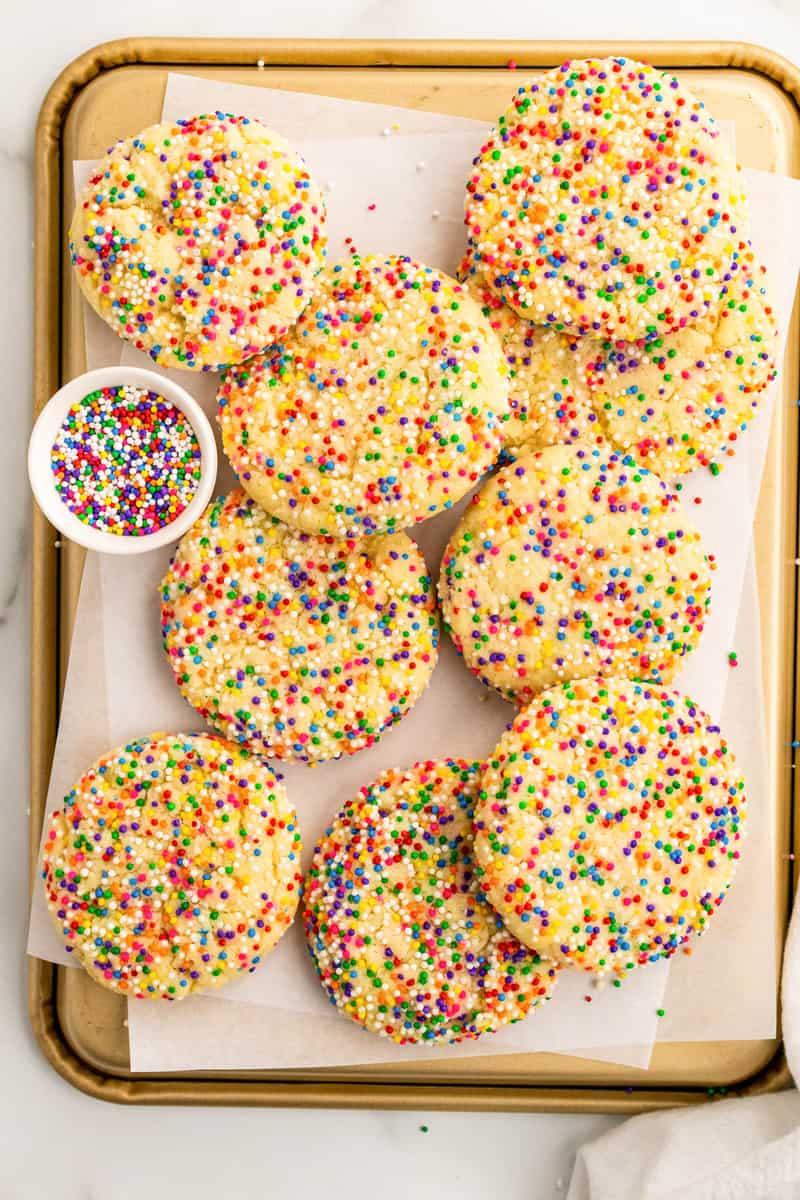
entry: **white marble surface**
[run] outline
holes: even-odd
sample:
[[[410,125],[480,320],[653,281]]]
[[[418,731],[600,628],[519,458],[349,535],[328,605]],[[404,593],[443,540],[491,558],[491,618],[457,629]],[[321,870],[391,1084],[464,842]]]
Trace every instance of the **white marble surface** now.
[[[30,416],[30,333],[31,160],[35,116],[47,86],[67,62],[99,41],[131,35],[579,38],[703,38],[759,42],[800,61],[800,0],[673,0],[660,6],[637,0],[575,0],[559,6],[532,0],[503,7],[475,0],[300,0],[290,3],[197,0],[172,8],[161,0],[141,0],[127,9],[91,0],[30,0],[3,8],[6,57],[0,83],[0,155],[5,176],[0,194],[0,228],[6,230],[0,262],[5,284],[0,297],[0,339],[4,368],[4,428],[0,443],[0,477],[5,487],[5,521],[0,540],[0,665],[5,819],[0,847],[0,924],[4,954],[0,985],[0,1197],[35,1200],[57,1190],[60,1200],[109,1200],[224,1197],[228,1200],[265,1195],[275,1200],[319,1194],[348,1197],[357,1193],[391,1198],[557,1198],[566,1194],[575,1147],[615,1123],[603,1117],[235,1110],[131,1110],[105,1105],[74,1092],[44,1063],[29,1034],[25,1013],[23,954],[27,892],[29,501],[23,461]]]

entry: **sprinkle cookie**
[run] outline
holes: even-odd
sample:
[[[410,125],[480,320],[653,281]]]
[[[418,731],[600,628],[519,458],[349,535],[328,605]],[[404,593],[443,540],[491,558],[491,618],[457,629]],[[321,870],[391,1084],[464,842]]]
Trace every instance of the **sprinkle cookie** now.
[[[502,469],[481,488],[456,529],[444,554],[439,584],[445,626],[469,667],[482,681],[520,704],[559,680],[624,671],[634,677],[672,679],[701,635],[710,599],[710,568],[698,533],[665,483],[626,455],[577,443],[526,454]]]
[[[51,817],[44,841],[42,872],[48,906],[68,948],[97,982],[128,997],[177,1000],[204,988],[217,987],[260,963],[291,924],[300,897],[300,837],[295,813],[271,769],[244,749],[211,735],[153,734],[102,756],[82,777]]]
[[[78,200],[69,234],[71,258],[81,289],[94,310],[116,331],[162,366],[212,371],[245,359],[281,337],[306,306],[312,278],[321,265],[325,247],[324,207],[320,192],[296,152],[283,138],[251,119],[218,113],[182,121],[160,123],[118,143],[96,166]]]
[[[507,361],[509,384],[509,412],[503,427],[504,451],[511,455],[581,438],[590,439],[600,431],[600,425],[591,404],[586,377],[586,369],[591,341],[538,326],[521,317],[488,287],[469,252],[462,262],[459,274],[499,338]]]
[[[764,284],[764,270],[748,256],[738,261],[725,278],[721,299],[700,324],[643,343],[596,342],[586,371],[593,402],[605,432],[616,446],[632,451],[641,463],[669,478],[712,464],[718,456],[734,454],[738,440],[757,411],[764,388],[775,376],[776,318]]]
[[[670,957],[694,935],[704,933],[731,883],[745,830],[746,800],[736,763],[718,726],[687,697],[654,685],[615,679],[588,679],[550,689],[519,714],[487,764],[476,812],[475,851],[482,885],[506,925],[520,940],[546,954],[596,973],[622,975],[638,965]]]
[[[503,926],[478,889],[472,855],[472,818],[478,781],[477,764],[450,760],[419,763],[407,770],[387,770],[348,803],[319,843],[305,886],[304,920],[310,951],[328,998],[342,1013],[372,1031],[401,1044],[442,1044],[474,1038],[525,1017],[534,1007],[549,998],[556,981],[556,968],[519,943]]]
[[[354,753],[371,745],[408,712],[427,686],[438,657],[438,628],[433,592],[421,551],[407,535],[398,534],[360,543],[301,535],[267,514],[239,489],[216,501],[184,536],[161,587],[163,643],[181,693],[203,717],[224,734],[265,756],[314,762]]]
[[[737,249],[747,236],[743,189],[735,164],[705,107],[674,77],[632,60],[612,58],[569,62],[520,88],[477,157],[467,186],[466,222],[474,253],[490,286],[520,314],[540,325],[634,340],[696,321],[716,295]]]
[[[462,286],[436,270],[403,257],[364,256],[329,267],[315,281],[312,298],[302,318],[277,348],[225,376],[219,397],[219,417],[224,447],[244,487],[267,511],[304,532],[347,537],[395,531],[450,507],[473,487],[499,454],[508,406],[505,366],[499,345],[479,307]]]

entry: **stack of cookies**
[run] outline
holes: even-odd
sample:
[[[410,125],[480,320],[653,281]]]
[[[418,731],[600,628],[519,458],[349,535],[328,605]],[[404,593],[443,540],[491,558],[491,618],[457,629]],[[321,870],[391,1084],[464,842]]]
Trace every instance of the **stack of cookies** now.
[[[573,965],[618,983],[633,968],[670,956],[707,928],[731,881],[745,827],[746,801],[733,756],[713,719],[669,687],[708,621],[713,564],[670,481],[732,453],[775,370],[776,323],[749,240],[741,175],[706,109],[676,80],[636,61],[608,59],[568,63],[521,87],[474,161],[466,193],[467,247],[458,281],[405,256],[363,256],[324,266],[325,214],[319,191],[293,150],[259,123],[218,114],[153,128],[115,148],[94,174],[73,221],[72,258],[89,301],[112,326],[163,365],[224,370],[218,393],[221,439],[241,486],[216,501],[181,541],[161,588],[162,645],[182,694],[219,736],[157,736],[109,755],[89,771],[51,822],[44,867],[50,905],[68,943],[98,980],[129,995],[175,998],[257,964],[291,920],[298,899],[296,818],[264,758],[317,763],[366,750],[407,714],[426,688],[438,660],[438,613],[468,669],[518,709],[488,761],[432,760],[380,774],[340,811],[319,843],[305,884],[304,929],[320,980],[334,1006],[370,1030],[404,1044],[459,1042],[521,1019],[551,995],[560,970]],[[473,494],[449,541],[436,587],[408,529]]]
[[[422,762],[408,770],[385,772],[346,805],[318,845],[305,886],[305,929],[320,979],[330,999],[344,1015],[401,1044],[456,1042],[519,1020],[552,994],[559,970],[574,965],[617,984],[635,967],[669,957],[706,929],[733,878],[747,811],[742,782],[721,730],[692,701],[656,684],[595,677],[545,690],[519,713],[486,763]]]
[[[741,175],[715,123],[700,102],[678,80],[644,64],[624,59],[592,59],[567,63],[519,89],[475,160],[467,187],[466,218],[469,242],[461,272],[500,335],[512,371],[510,445],[521,450],[600,433],[617,449],[634,453],[639,463],[672,478],[729,454],[752,416],[760,393],[774,375],[775,321],[764,287],[764,273],[749,244],[747,209]]]

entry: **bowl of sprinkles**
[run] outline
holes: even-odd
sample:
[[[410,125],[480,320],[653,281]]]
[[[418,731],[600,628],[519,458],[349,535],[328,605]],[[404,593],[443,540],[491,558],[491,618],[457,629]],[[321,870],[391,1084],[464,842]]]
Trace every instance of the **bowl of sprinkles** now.
[[[37,501],[48,520],[64,535],[86,548],[113,554],[133,554],[159,548],[179,538],[202,513],[213,492],[217,471],[217,452],[211,425],[197,402],[182,387],[152,370],[120,366],[90,371],[69,382],[50,399],[35,423],[28,449],[29,478]]]

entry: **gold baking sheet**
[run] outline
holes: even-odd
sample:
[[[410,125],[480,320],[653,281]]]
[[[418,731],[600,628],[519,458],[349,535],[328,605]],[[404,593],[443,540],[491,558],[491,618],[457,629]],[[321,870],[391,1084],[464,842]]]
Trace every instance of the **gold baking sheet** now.
[[[115,140],[159,119],[167,72],[176,70],[236,82],[337,96],[493,120],[519,79],[570,57],[621,53],[677,69],[719,118],[736,120],[738,158],[746,165],[800,177],[800,71],[772,52],[746,45],[699,43],[378,42],[130,39],[100,46],[73,62],[54,83],[40,113],[36,150],[36,250],[34,414],[61,384],[85,368],[80,298],[70,274],[64,243],[72,192],[72,160],[98,157]],[[84,973],[30,959],[29,1002],[33,1031],[52,1066],[78,1087],[99,1097],[127,1103],[243,1104],[626,1112],[708,1100],[710,1088],[752,1093],[780,1087],[788,1077],[780,1041],[658,1043],[648,1071],[541,1053],[344,1069],[146,1076],[130,1075],[124,1002],[95,984]],[[756,548],[761,607],[764,681],[777,863],[776,945],[782,947],[793,885],[794,776],[790,748],[795,731],[798,450],[798,372],[800,333],[794,313],[756,522]],[[32,884],[59,706],[84,553],[66,540],[57,548],[55,534],[37,510],[34,514],[33,582],[31,877]],[[519,66],[515,75],[506,66],[512,58]]]

